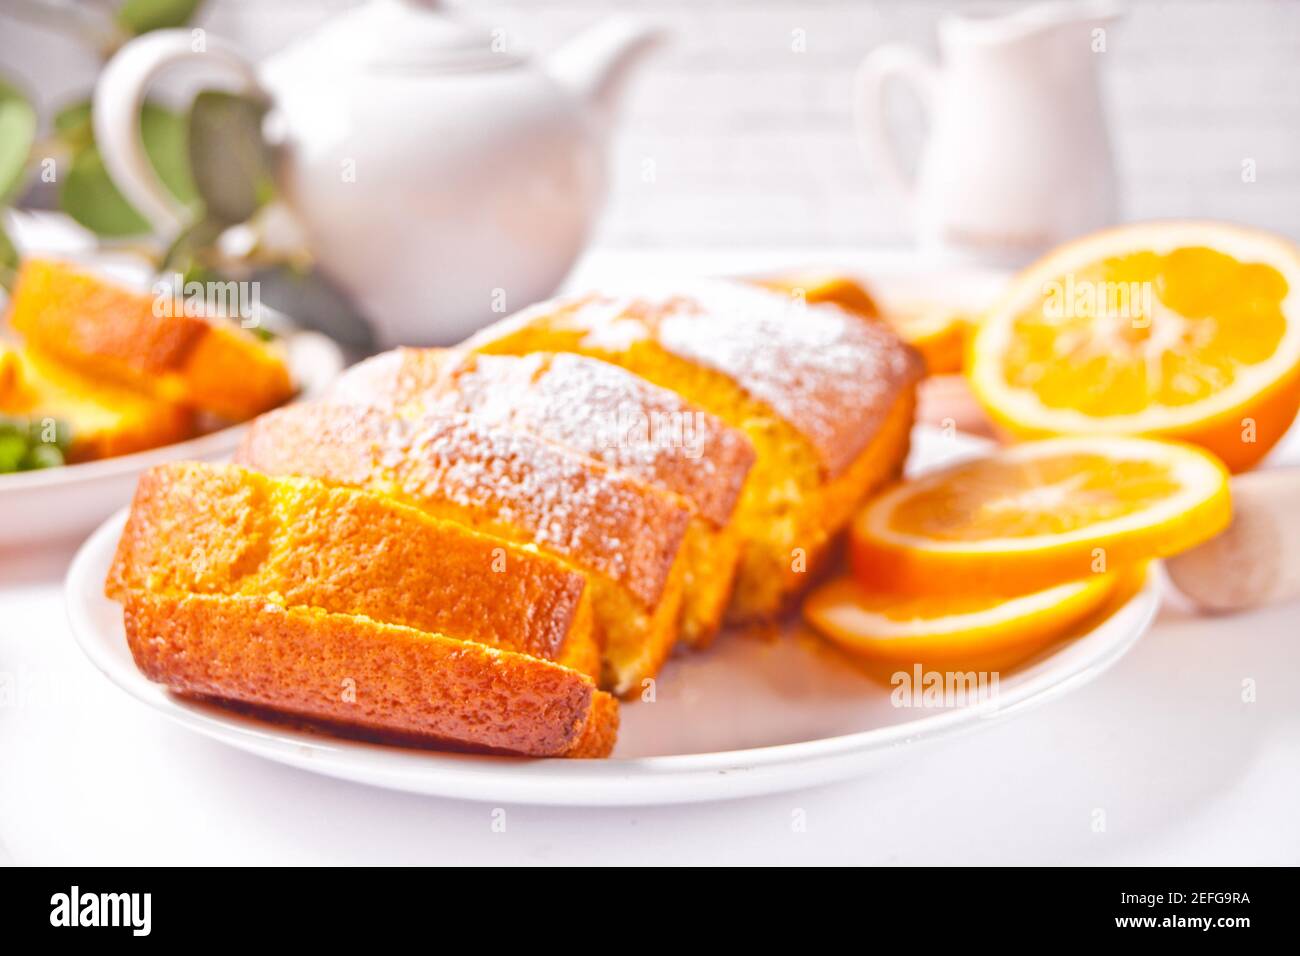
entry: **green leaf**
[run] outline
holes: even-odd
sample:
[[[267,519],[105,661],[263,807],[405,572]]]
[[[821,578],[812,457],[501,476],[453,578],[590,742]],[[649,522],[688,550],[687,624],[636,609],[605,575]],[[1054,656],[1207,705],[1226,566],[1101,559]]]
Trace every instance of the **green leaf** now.
[[[203,91],[196,96],[189,115],[188,143],[190,166],[194,182],[210,218],[228,224],[243,223],[274,195],[271,154],[261,134],[262,120],[266,110],[265,104],[250,98],[220,91]]]
[[[64,453],[68,451],[71,445],[71,428],[66,420],[45,416],[31,417],[28,423],[28,434],[30,443],[34,446],[50,446]]]
[[[171,193],[184,205],[193,207],[199,197],[189,168],[188,127],[186,116],[147,102],[142,110],[141,133],[146,151],[155,169]]]
[[[36,114],[28,99],[18,88],[0,79],[0,203],[17,190],[24,180],[36,129]]]
[[[25,436],[3,432],[0,436],[0,474],[11,473],[18,470],[28,450],[29,445]]]
[[[0,229],[0,287],[10,290],[18,268],[20,257],[19,252],[1,226]]]
[[[201,4],[202,0],[125,0],[116,15],[117,22],[127,30],[136,35],[154,30],[180,26],[188,22]]]
[[[181,273],[184,282],[195,281],[205,282],[217,278],[210,253],[226,225],[206,216],[184,229],[164,255],[160,269],[164,274]]]
[[[55,119],[56,133],[73,148],[72,164],[60,187],[60,205],[74,219],[99,235],[114,237],[137,235],[148,231],[149,225],[129,204],[109,177],[94,142],[89,103],[75,103],[59,111]],[[194,209],[199,198],[188,169],[187,124],[183,116],[152,103],[146,103],[141,115],[141,132],[147,155],[168,190],[184,205]]]
[[[53,118],[53,127],[58,140],[70,149],[78,151],[94,145],[94,136],[91,118],[91,103],[88,99],[71,103],[58,110]]]
[[[65,421],[49,418],[0,416],[0,473],[35,470],[63,465],[71,442],[70,428]]]
[[[26,454],[20,462],[19,469],[25,471],[57,467],[65,464],[64,453],[54,444],[35,444],[29,448]]]
[[[117,189],[109,177],[97,148],[92,145],[75,155],[60,188],[59,199],[61,207],[77,222],[101,236],[114,237],[137,235],[149,231],[148,223],[134,210]]]

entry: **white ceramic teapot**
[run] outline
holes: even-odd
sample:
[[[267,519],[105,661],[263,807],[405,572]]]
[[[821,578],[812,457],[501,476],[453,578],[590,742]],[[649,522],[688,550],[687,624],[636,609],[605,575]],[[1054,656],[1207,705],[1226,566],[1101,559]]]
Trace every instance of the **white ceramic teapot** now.
[[[552,294],[583,247],[603,198],[605,135],[621,83],[630,66],[659,38],[656,32],[628,19],[601,24],[571,41],[544,64],[504,51],[501,34],[469,23],[436,0],[376,0],[338,17],[255,68],[218,39],[178,29],[147,34],[124,46],[103,72],[94,97],[95,134],[107,169],[122,192],[164,238],[177,234],[186,220],[146,159],[138,126],[139,109],[150,83],[161,70],[183,61],[208,66],[215,80],[267,97],[271,106],[264,128],[277,149],[277,183],[305,248],[370,321],[381,345],[455,342],[495,317]]]
[[[909,46],[890,45],[877,48],[864,61],[857,76],[856,113],[861,142],[877,174],[905,207],[922,248],[935,255],[1004,264],[1020,263],[1067,239],[1114,222],[1117,214],[1115,175],[1096,74],[1108,51],[1107,25],[1119,15],[1113,0],[1055,0],[1000,15],[964,10],[939,21],[940,63]],[[915,179],[904,175],[886,119],[884,99],[887,84],[894,78],[912,84],[929,112],[929,134]]]

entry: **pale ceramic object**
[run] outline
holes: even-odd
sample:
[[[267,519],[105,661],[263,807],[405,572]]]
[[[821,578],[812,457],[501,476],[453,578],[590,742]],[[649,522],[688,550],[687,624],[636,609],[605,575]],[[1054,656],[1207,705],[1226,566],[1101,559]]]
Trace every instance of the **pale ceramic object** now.
[[[1105,26],[1117,17],[1117,8],[1110,2],[1044,3],[1001,17],[960,14],[939,21],[939,64],[910,46],[891,45],[877,48],[863,62],[856,79],[855,110],[861,144],[877,173],[903,206],[923,250],[939,256],[1002,264],[1022,263],[1067,239],[1112,223],[1118,215],[1114,168],[1096,73],[1109,42]],[[929,131],[914,180],[905,175],[884,112],[886,86],[895,78],[913,86],[928,114]]]
[[[605,193],[605,134],[627,69],[659,38],[657,33],[630,19],[603,23],[573,40],[543,64],[502,50],[501,36],[448,13],[437,0],[375,0],[340,16],[255,68],[217,37],[203,36],[200,53],[189,30],[158,31],[124,45],[102,73],[94,98],[95,133],[108,171],[126,196],[164,237],[176,235],[186,221],[146,160],[136,118],[149,84],[160,71],[182,61],[206,65],[216,80],[266,97],[272,106],[264,128],[279,152],[278,185],[290,212],[295,237],[370,320],[382,345],[455,342],[495,317],[553,293],[583,247]]]
[[[1177,588],[1201,609],[1218,612],[1239,611],[1300,599],[1300,467],[1264,469],[1234,476],[1231,481],[1233,520],[1229,528],[1211,540],[1166,561],[1167,574]]]

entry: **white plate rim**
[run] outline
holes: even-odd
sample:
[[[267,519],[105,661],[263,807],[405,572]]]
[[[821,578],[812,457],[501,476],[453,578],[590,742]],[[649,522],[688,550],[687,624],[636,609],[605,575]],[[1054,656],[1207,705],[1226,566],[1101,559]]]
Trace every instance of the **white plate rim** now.
[[[147,679],[109,648],[109,637],[93,624],[92,595],[97,596],[128,509],[122,509],[101,525],[80,548],[69,569],[64,589],[73,638],[98,670],[127,693],[185,727],[246,752],[323,775],[408,792],[470,800],[570,806],[628,806],[702,802],[786,791],[862,776],[876,760],[902,747],[940,740],[977,729],[1046,702],[1087,683],[1120,659],[1149,627],[1159,607],[1158,574],[1148,573],[1144,586],[1095,627],[1028,668],[1033,675],[1001,693],[997,702],[938,712],[903,723],[814,740],[731,751],[585,761],[546,760],[444,753],[334,738],[263,722],[177,697]],[[1066,672],[1054,673],[1048,665],[1073,649],[1079,660]],[[1101,649],[1093,657],[1077,652],[1092,639]]]

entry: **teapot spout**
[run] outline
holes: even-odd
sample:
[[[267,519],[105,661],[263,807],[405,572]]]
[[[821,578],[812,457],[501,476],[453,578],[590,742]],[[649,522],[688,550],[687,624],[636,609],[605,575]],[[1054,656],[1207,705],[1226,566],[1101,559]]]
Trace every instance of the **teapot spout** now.
[[[549,73],[606,121],[613,117],[621,93],[632,71],[646,55],[667,39],[666,32],[637,17],[618,17],[598,24],[571,39],[551,56],[548,63]]]

